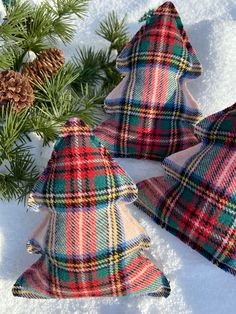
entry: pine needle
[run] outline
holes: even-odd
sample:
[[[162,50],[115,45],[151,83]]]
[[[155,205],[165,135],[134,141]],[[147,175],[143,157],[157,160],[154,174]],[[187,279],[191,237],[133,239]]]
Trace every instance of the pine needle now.
[[[111,49],[115,49],[119,52],[129,40],[129,36],[127,26],[127,18],[126,16],[122,19],[120,21],[117,15],[113,10],[104,21],[100,22],[99,28],[96,32],[97,34],[111,43]]]

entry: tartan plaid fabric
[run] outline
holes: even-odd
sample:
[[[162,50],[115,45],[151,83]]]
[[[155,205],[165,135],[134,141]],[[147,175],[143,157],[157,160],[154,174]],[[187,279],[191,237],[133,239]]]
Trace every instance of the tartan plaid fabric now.
[[[118,57],[117,62],[117,69],[125,76],[122,82],[105,98],[105,112],[112,114],[95,130],[95,134],[106,147],[114,157],[130,157],[160,160],[173,153],[187,148],[198,143],[193,126],[199,119],[201,115],[197,107],[189,103],[183,89],[185,78],[195,78],[201,74],[202,68],[194,50],[190,43],[178,13],[171,2],[167,2],[157,9],[154,15],[147,24],[143,26],[130,42],[126,46]]]
[[[203,138],[205,142],[209,142],[209,143],[214,141],[220,143],[220,141],[223,145],[227,145],[235,147],[236,131],[235,124],[236,126],[236,103],[230,107],[220,112],[218,112],[212,115],[198,123],[195,128],[195,132],[199,137]]]
[[[77,119],[71,119],[64,127],[60,136],[55,145],[51,160],[32,192],[29,199],[29,208],[36,209],[47,209],[49,218],[45,240],[41,247],[37,239],[31,239],[27,244],[28,251],[42,254],[41,258],[20,276],[13,288],[13,295],[30,298],[65,298],[111,296],[152,294],[151,295],[168,297],[170,290],[168,281],[156,266],[144,256],[142,251],[150,246],[150,240],[144,230],[130,214],[124,204],[132,202],[137,198],[137,188],[131,179],[119,165],[112,159],[107,151],[97,140],[86,125]]]
[[[201,121],[196,128],[196,132],[202,139],[201,144],[170,156],[165,159],[163,164],[168,175],[162,177],[149,179],[138,183],[139,193],[139,198],[136,205],[143,210],[162,226],[178,237],[222,269],[236,275],[236,153],[236,104],[225,110],[213,115]]]

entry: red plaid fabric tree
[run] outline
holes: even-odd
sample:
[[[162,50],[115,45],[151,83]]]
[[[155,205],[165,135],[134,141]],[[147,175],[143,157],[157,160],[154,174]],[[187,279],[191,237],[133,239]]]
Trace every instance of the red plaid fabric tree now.
[[[202,73],[202,68],[195,51],[192,47],[185,31],[177,10],[171,2],[166,2],[161,6],[126,46],[117,58],[117,68],[124,76],[123,81],[105,98],[105,111],[111,115],[95,130],[95,134],[111,153],[113,157],[129,157],[162,160],[167,156],[196,144],[198,140],[193,131],[193,124],[197,122],[201,115],[196,103],[186,89],[185,83],[186,79],[198,77]]]
[[[137,198],[137,188],[125,171],[112,159],[107,151],[97,140],[86,125],[77,119],[71,119],[65,126],[55,145],[53,153],[47,167],[38,181],[29,198],[29,207],[38,210],[43,210],[47,213],[46,220],[27,245],[28,251],[41,254],[40,259],[21,275],[13,287],[13,295],[30,298],[67,298],[136,295],[150,294],[156,296],[168,296],[170,290],[168,281],[155,265],[143,255],[142,251],[150,246],[150,240],[143,229],[129,213],[125,204],[132,202]],[[39,240],[39,235],[43,229],[47,231]]]
[[[136,205],[148,214],[159,224],[178,237],[222,269],[236,275],[236,126],[236,103],[227,109],[212,115],[202,120],[195,128],[195,134],[201,138],[201,143],[188,149],[172,155],[166,158],[163,163],[166,172],[166,176],[151,178],[138,183],[139,195]]]

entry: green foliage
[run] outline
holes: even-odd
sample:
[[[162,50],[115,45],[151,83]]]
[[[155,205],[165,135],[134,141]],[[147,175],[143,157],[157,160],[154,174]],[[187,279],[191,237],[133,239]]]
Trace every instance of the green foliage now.
[[[100,85],[104,78],[105,72],[104,74],[103,65],[108,63],[108,57],[107,52],[103,50],[96,51],[91,47],[89,48],[79,48],[76,50],[76,54],[72,59],[74,63],[76,69],[79,73],[78,77],[73,84],[74,89],[78,94],[81,92],[81,88],[83,88],[87,85],[89,85],[91,89],[96,89]]]
[[[28,134],[31,132],[35,132],[42,137],[44,144],[48,143],[55,140],[64,122],[70,117],[75,116],[79,116],[92,125],[94,123],[91,112],[93,107],[97,105],[93,101],[89,106],[85,105],[81,108],[80,102],[85,99],[80,99],[71,86],[72,82],[80,75],[72,64],[68,64],[59,71],[53,78],[49,79],[45,77],[45,84],[35,84],[34,89],[36,99],[32,108],[28,108],[18,113],[15,112],[11,103],[9,103],[5,106],[0,107],[0,190],[1,194],[0,198],[8,200],[16,197],[20,202],[32,188],[39,174],[34,163],[34,159],[30,154],[30,148],[27,144],[29,139]],[[40,5],[33,5],[27,0],[22,1],[16,0],[13,2],[6,2],[7,12],[3,23],[0,27],[0,69],[5,70],[10,70],[21,71],[25,54],[29,51],[37,53],[55,44],[60,39],[66,44],[72,40],[75,28],[74,23],[74,16],[81,18],[85,15],[88,0],[54,0],[50,2],[45,0]]]
[[[33,107],[29,111],[30,118],[27,122],[25,127],[27,132],[34,131],[40,136],[41,136],[45,145],[51,141],[55,141],[61,128],[68,119],[72,117],[77,117],[88,123],[92,127],[101,122],[100,114],[96,119],[93,115],[93,111],[101,106],[103,100],[103,96],[89,93],[88,85],[81,89],[80,96],[73,90],[73,83],[80,74],[76,68],[70,63],[68,63],[53,77],[49,79],[46,76],[44,84],[36,83],[35,95],[36,99]]]
[[[10,69],[12,70],[19,71],[22,65],[22,61],[24,56],[22,48],[21,50],[18,45],[9,45],[5,44],[4,46],[0,48],[0,69],[6,70]]]
[[[33,158],[28,151],[23,152],[17,150],[13,157],[9,163],[9,166],[5,166],[7,173],[2,172],[0,173],[1,199],[9,201],[12,199],[17,199],[19,202],[24,200],[27,195],[32,189],[39,175],[39,173],[34,163]]]
[[[76,68],[80,73],[79,75],[73,84],[73,87],[79,95],[81,90],[86,84],[88,85],[102,95],[106,95],[121,81],[122,77],[120,73],[116,70],[116,66],[115,58],[111,55],[114,53],[119,53],[128,41],[129,37],[127,29],[127,22],[126,16],[120,20],[115,12],[113,10],[105,20],[100,22],[98,29],[96,33],[110,43],[109,47],[106,49],[94,50],[96,49],[91,47],[87,48],[78,48],[72,60]]]
[[[69,93],[68,87],[70,87],[71,83],[76,79],[79,74],[74,68],[72,64],[68,63],[62,68],[58,71],[58,73],[51,78],[50,79],[45,76],[44,81],[44,83],[39,83],[35,82],[36,89],[35,92],[36,100],[37,100],[43,103],[48,103],[49,107],[54,104],[57,105],[57,103],[62,101],[60,100],[66,98]]]
[[[13,110],[13,106],[9,105],[1,108],[0,124],[0,163],[1,167],[0,180],[1,199],[9,200],[16,197],[20,202],[25,197],[32,187],[39,175],[32,156],[29,153],[30,147],[26,145],[27,141],[27,134],[34,132],[42,138],[45,145],[51,141],[55,141],[61,128],[67,120],[72,117],[78,117],[87,123],[92,127],[101,122],[102,116],[98,110],[103,100],[103,96],[92,94],[87,85],[83,88],[82,87],[80,96],[75,92],[71,85],[80,73],[69,63],[58,72],[53,78],[49,79],[45,77],[45,84],[36,83],[35,96],[36,98],[34,106],[17,113]],[[7,161],[7,165],[3,166],[5,161]]]
[[[5,22],[0,27],[0,37],[6,41],[17,43],[21,49],[25,51],[30,50],[36,53],[50,46],[50,43],[55,44],[59,38],[66,44],[72,40],[75,29],[73,14],[80,18],[84,16],[88,2],[88,0],[53,0],[51,4],[46,0],[36,6],[31,5],[28,0],[20,1],[21,0],[16,0],[14,5],[8,7]]]
[[[102,110],[104,99],[113,87],[119,83],[122,77],[116,70],[114,52],[119,53],[128,40],[126,17],[120,20],[115,13],[111,12],[105,20],[101,22],[96,33],[110,43],[106,49],[85,48],[79,47],[71,61],[61,68],[57,74],[50,78],[45,76],[44,83],[33,83],[35,99],[33,106],[25,109],[20,113],[15,112],[11,103],[0,107],[0,199],[10,200],[14,198],[22,201],[32,188],[39,175],[34,159],[30,152],[30,131],[39,135],[45,146],[55,140],[66,120],[72,117],[77,117],[93,127],[101,123],[105,116]],[[33,5],[27,0],[14,0],[15,4],[7,6],[7,15],[3,23],[0,27],[0,69],[7,70],[21,71],[24,57],[28,51],[32,51],[36,54],[56,43],[59,39],[66,44],[72,40],[75,26],[74,21],[75,16],[82,18],[86,12],[88,0],[61,0],[43,1],[38,5]]]
[[[21,1],[17,0],[16,0],[14,5],[10,5],[7,9],[6,14],[4,25],[11,25],[16,26],[20,24],[20,23],[24,23],[27,17],[32,13],[33,9],[33,7],[28,0]]]
[[[122,19],[120,21],[117,15],[114,11],[112,11],[105,20],[101,22],[97,31],[96,32],[97,34],[105,39],[111,43],[111,49],[116,49],[119,53],[121,50],[127,42],[129,38],[129,37],[127,29],[127,20],[126,16]]]
[[[153,9],[148,10],[150,11],[145,12],[145,13],[139,20],[140,24],[142,22],[146,22],[148,24],[151,20],[154,15],[155,15],[155,10]]]
[[[25,131],[25,127],[28,117],[28,111],[27,109],[23,111],[18,114],[15,114],[15,113],[11,106],[10,105],[7,107],[2,107],[1,109],[0,124],[1,122],[0,133],[0,162],[3,162],[4,159],[11,160],[15,153],[15,144],[17,140],[23,141],[22,135]]]
[[[8,54],[7,49],[1,49],[0,52],[0,69],[5,69],[3,70],[7,69],[12,68],[13,62],[10,55]]]
[[[51,6],[51,8],[59,17],[66,16],[72,14],[76,14],[78,18],[82,18],[86,13],[89,0],[64,0],[63,2],[59,0],[54,0],[52,1],[54,5],[55,6]]]
[[[1,199],[9,200],[16,197],[19,201],[23,200],[25,196],[33,186],[38,176],[38,172],[34,164],[34,161],[29,152],[29,148],[25,143],[25,138],[24,133],[27,129],[27,123],[29,116],[29,111],[27,109],[20,113],[16,114],[10,106],[5,108],[2,107],[0,121],[1,125],[0,132],[0,166],[1,164],[0,183]]]
[[[63,0],[65,1],[57,0],[53,0],[51,5],[47,3],[45,4],[46,8],[44,6],[44,11],[47,12],[51,23],[51,29],[48,34],[49,38],[48,39],[53,41],[53,42],[59,38],[65,43],[63,44],[69,43],[73,38],[73,34],[75,29],[74,22],[73,14],[79,18],[83,18],[86,12],[89,0]]]
[[[32,119],[30,119],[28,128],[33,130],[44,139],[44,144],[46,144],[50,141],[54,141],[65,121],[72,117],[78,117],[89,124],[90,126],[94,126],[94,119],[92,118],[91,111],[98,106],[99,97],[94,95],[92,96],[87,94],[81,93],[79,97],[72,87],[72,82],[81,74],[69,63],[63,68],[51,79],[45,78],[45,83],[41,84],[37,83],[35,92],[36,100],[35,105],[31,111],[31,115]]]

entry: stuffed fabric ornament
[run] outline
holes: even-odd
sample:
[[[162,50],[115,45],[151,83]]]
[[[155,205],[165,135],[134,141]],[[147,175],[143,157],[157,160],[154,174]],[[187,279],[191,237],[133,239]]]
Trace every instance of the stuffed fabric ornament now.
[[[143,249],[149,248],[150,240],[136,220],[130,215],[125,205],[135,200],[137,196],[137,188],[131,179],[117,163],[112,160],[108,152],[97,140],[86,125],[77,119],[71,119],[64,127],[60,136],[55,145],[53,153],[47,167],[32,192],[29,199],[29,208],[48,212],[44,220],[27,244],[28,251],[42,254],[41,258],[34,264],[18,279],[13,288],[13,295],[30,298],[67,298],[136,295],[168,296],[170,290],[168,281],[155,265],[142,254]]]
[[[183,90],[186,89],[185,80],[198,77],[202,71],[201,65],[189,41],[177,11],[171,2],[166,2],[155,11],[153,15],[134,37],[125,47],[117,59],[117,69],[124,75],[124,79],[108,96],[105,100],[105,111],[111,114],[108,119],[95,130],[95,134],[108,149],[114,157],[124,157],[145,158],[157,160],[163,160],[166,156],[199,143],[193,131],[193,125],[201,116],[197,106],[189,92],[185,94]]]
[[[236,104],[229,108],[206,118],[197,125],[195,131],[197,136],[201,137],[201,144],[175,154],[165,159],[163,164],[167,174],[166,176],[153,178],[138,183],[139,193],[138,206],[154,219],[159,224],[178,237],[222,269],[236,275],[236,126]]]

